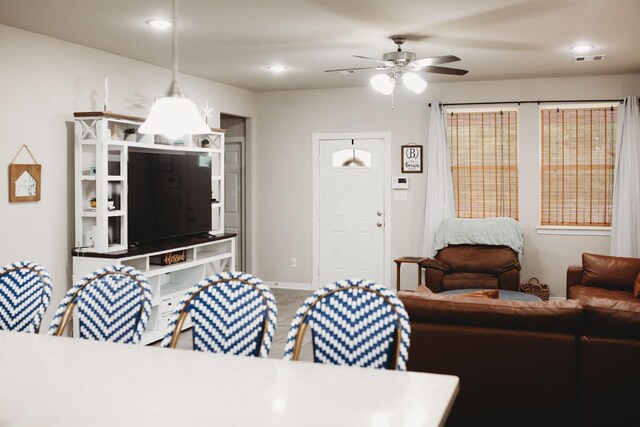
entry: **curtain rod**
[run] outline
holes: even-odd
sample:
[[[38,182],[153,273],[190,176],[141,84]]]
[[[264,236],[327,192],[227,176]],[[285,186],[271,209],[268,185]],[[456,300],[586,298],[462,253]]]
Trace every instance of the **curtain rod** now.
[[[623,103],[625,98],[618,98],[616,99],[602,99],[572,100],[543,100],[507,101],[476,102],[454,103],[440,103],[440,106],[446,107],[447,106],[461,106],[484,105],[509,104],[518,104],[516,105],[534,103],[538,104],[545,103],[584,103],[607,102],[616,102]],[[430,108],[433,104],[429,101],[428,105]]]

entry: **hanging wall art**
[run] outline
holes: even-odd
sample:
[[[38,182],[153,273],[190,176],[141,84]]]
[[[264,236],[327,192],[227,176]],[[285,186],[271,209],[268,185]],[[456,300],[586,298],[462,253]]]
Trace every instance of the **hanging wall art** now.
[[[401,146],[402,154],[401,158],[402,160],[402,165],[401,169],[402,173],[422,173],[422,145],[419,145],[411,143],[411,144]]]
[[[32,153],[24,143],[9,165],[9,202],[11,203],[39,201],[41,196],[41,166],[36,160]],[[24,148],[33,160],[33,164],[20,164],[14,163],[19,154]]]

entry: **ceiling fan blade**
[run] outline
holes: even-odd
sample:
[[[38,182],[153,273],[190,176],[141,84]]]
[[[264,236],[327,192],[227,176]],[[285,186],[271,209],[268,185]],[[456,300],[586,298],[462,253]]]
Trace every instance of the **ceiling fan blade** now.
[[[376,58],[368,57],[357,55],[352,55],[357,58],[358,58],[371,60],[376,61],[380,63],[386,64],[386,61]]]
[[[445,55],[443,56],[429,57],[427,58],[419,59],[412,61],[421,66],[429,66],[433,65],[449,63],[454,62],[462,60],[456,56],[452,55]]]
[[[388,68],[386,67],[381,67],[378,66],[374,67],[367,67],[351,68],[335,69],[325,70],[325,72],[347,72],[352,71],[354,72],[360,70],[364,70],[375,69],[382,70]]]
[[[446,67],[431,66],[427,66],[421,69],[423,71],[431,73],[445,74],[454,75],[464,75],[468,73],[468,70],[459,69]]]

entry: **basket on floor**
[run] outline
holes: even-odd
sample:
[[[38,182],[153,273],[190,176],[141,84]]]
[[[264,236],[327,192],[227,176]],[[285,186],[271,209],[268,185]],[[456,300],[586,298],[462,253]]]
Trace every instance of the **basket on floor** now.
[[[520,291],[526,293],[534,295],[540,298],[544,301],[549,301],[549,286],[546,284],[540,283],[537,278],[534,277],[529,279],[529,281],[520,285]]]

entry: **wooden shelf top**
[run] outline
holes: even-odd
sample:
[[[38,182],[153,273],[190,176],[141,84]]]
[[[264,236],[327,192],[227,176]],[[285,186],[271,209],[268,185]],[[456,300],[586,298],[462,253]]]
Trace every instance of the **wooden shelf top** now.
[[[98,111],[94,111],[92,112],[74,112],[74,117],[78,118],[91,117],[100,117],[117,119],[133,121],[143,122],[147,119],[144,118],[110,112]],[[226,133],[226,129],[216,128],[210,128],[212,132]]]
[[[143,118],[110,112],[95,111],[97,112],[74,112],[74,117],[78,118],[87,117],[101,117],[119,119],[134,121],[144,122],[145,118]]]

